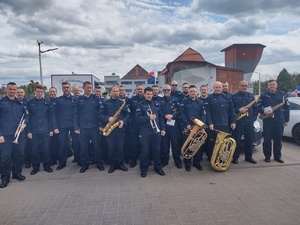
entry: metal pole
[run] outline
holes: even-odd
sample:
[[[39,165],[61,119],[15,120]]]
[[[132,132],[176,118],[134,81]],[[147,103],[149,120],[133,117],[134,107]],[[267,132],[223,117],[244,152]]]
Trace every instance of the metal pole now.
[[[41,51],[40,46],[42,42],[38,42],[39,50],[39,60],[40,74],[40,78],[41,84],[43,87],[43,82],[42,71],[41,56]]]
[[[260,97],[261,93],[261,89],[260,78],[260,73],[258,73],[259,75],[259,88],[258,86],[259,90],[258,89],[259,93],[258,91]]]

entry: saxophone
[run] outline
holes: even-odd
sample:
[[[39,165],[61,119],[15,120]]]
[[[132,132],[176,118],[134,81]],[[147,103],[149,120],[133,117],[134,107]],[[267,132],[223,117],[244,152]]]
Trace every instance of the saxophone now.
[[[113,120],[112,122],[108,122],[104,128],[103,127],[102,133],[103,131],[103,136],[109,136],[112,131],[117,127],[119,126],[119,120],[117,123],[116,121],[119,115],[125,106],[126,105],[126,101],[124,99],[124,102],[118,110],[113,116]]]
[[[181,153],[185,159],[191,159],[197,152],[204,143],[206,138],[207,138],[207,133],[205,132],[200,132],[200,130],[204,127],[204,123],[198,119],[194,118],[193,121],[195,124],[191,130],[189,135],[182,147],[181,149]]]
[[[237,113],[236,115],[236,119],[239,120],[244,117],[247,116],[249,116],[248,111],[244,113]],[[255,99],[256,100],[254,100],[248,104],[249,105],[244,106],[244,108],[249,109],[253,104],[257,102],[258,98],[258,96],[256,96]]]
[[[272,108],[272,113],[268,114],[269,115],[262,113],[259,115],[259,118],[263,120],[263,119],[270,118],[268,117],[274,118],[274,111],[278,109],[283,105],[285,104],[285,101],[283,96],[283,102],[273,107]]]
[[[224,132],[217,130],[217,135],[211,159],[211,165],[213,169],[220,172],[225,171],[228,169],[231,163],[236,146],[236,141],[232,138],[231,138],[229,133]]]

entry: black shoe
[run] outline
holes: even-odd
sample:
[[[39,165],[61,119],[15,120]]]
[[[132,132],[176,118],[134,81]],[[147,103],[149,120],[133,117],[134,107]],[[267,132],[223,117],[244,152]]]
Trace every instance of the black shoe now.
[[[16,179],[20,181],[21,181],[25,180],[25,176],[24,176],[20,174],[16,174],[12,176],[12,179]]]
[[[72,161],[72,163],[77,163],[78,161],[78,160],[74,158]]]
[[[182,168],[182,164],[176,164],[176,166],[179,170],[180,169]]]
[[[100,171],[104,171],[105,169],[103,165],[97,165],[97,167]]]
[[[88,169],[88,168],[89,167],[81,167],[80,171],[78,172],[83,173]]]
[[[258,162],[252,158],[247,158],[244,160],[253,164],[256,164]]]
[[[7,186],[9,182],[9,180],[2,180],[1,185],[0,183],[0,188],[4,188],[7,187]]]
[[[132,162],[128,159],[126,160],[125,161],[126,164],[130,164]]]
[[[281,159],[283,158],[274,158],[274,160],[280,163],[284,163],[285,162]]]
[[[30,174],[30,175],[34,175],[40,170],[36,169],[38,170],[34,169],[33,169]]]
[[[53,171],[53,169],[49,167],[49,168],[44,169],[44,171],[49,172],[47,173],[52,173]]]
[[[149,161],[149,166],[153,166],[153,161]],[[167,163],[166,165],[168,165]]]
[[[234,164],[238,164],[238,159],[233,159],[232,162]]]
[[[64,165],[59,165],[56,169],[56,170],[60,170],[64,168],[66,166]]]
[[[193,166],[197,168],[197,170],[201,171],[202,170],[202,166],[200,164],[197,164]]]
[[[128,171],[128,168],[123,165],[122,165],[117,168],[123,171]]]
[[[185,165],[186,172],[187,170],[188,172],[191,171],[191,166],[189,165]]]
[[[114,166],[110,166],[109,171],[108,169],[108,173],[113,173],[114,172],[116,168]]]
[[[30,168],[31,166],[31,164],[25,164],[25,168]]]
[[[104,163],[105,165],[109,165],[109,163],[110,165],[109,160],[105,160]]]
[[[147,174],[146,172],[141,172],[141,177],[144,178],[148,175]]]
[[[130,168],[134,168],[137,164],[137,162],[136,161],[132,161],[130,165]]]
[[[155,170],[155,172],[162,176],[166,175],[165,174],[165,173],[162,169],[160,170]]]
[[[265,158],[265,162],[270,162],[270,158]]]

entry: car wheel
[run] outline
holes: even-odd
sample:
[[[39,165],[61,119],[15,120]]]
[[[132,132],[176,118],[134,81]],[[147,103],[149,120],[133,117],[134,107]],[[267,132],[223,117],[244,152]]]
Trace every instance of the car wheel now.
[[[293,128],[292,132],[292,136],[295,141],[299,146],[300,144],[300,124],[298,124]]]

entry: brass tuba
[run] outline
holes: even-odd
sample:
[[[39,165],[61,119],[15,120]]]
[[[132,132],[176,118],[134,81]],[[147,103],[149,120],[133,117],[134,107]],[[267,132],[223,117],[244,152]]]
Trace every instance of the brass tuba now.
[[[228,169],[231,163],[236,147],[236,141],[232,138],[231,138],[229,133],[223,132],[224,131],[215,130],[217,133],[215,144],[212,155],[211,160],[211,165],[213,169],[220,172],[225,171]]]
[[[119,120],[117,123],[116,121],[119,115],[125,106],[127,101],[123,100],[124,102],[118,110],[114,115],[113,118],[115,119],[111,122],[108,122],[106,126],[103,128],[102,133],[103,131],[103,136],[109,136],[112,131],[117,127],[119,126]]]
[[[204,126],[205,124],[201,121],[200,120],[195,118],[193,121],[195,124],[191,130],[189,135],[182,147],[181,149],[181,153],[185,159],[191,159],[197,152],[204,143],[206,138],[207,138],[207,133],[205,132],[200,132],[200,131]]]

